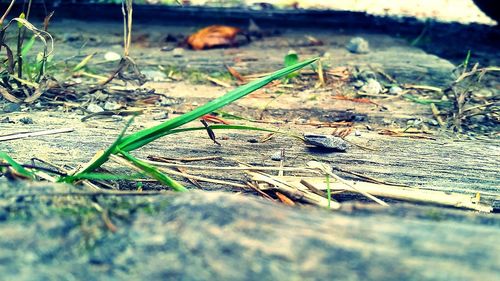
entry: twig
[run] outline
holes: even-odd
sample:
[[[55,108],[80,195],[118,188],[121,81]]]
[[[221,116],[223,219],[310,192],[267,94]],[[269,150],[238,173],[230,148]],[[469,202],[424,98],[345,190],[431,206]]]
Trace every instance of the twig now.
[[[436,120],[440,126],[440,127],[444,128],[446,126],[440,115],[440,114],[439,110],[434,103],[431,103],[430,106],[431,106],[431,110]]]
[[[207,170],[224,170],[228,171],[247,170],[272,171],[296,171],[311,172],[311,169],[304,167],[285,167],[281,168],[279,167],[257,166],[242,167],[240,166],[228,166],[224,167],[216,166],[192,165],[184,164],[169,163],[140,159],[140,160],[149,164],[155,165],[161,167],[176,167],[196,169]]]
[[[8,7],[0,19],[0,25],[4,23],[3,22],[11,10],[15,2],[15,0],[11,0],[11,1]]]
[[[354,192],[358,192],[360,190],[377,196],[399,200],[433,204],[476,210],[484,212],[490,212],[493,210],[491,206],[475,202],[475,198],[468,195],[462,194],[430,190],[425,190],[413,188],[399,187],[382,184],[354,181],[350,181],[344,180],[343,182],[339,182],[331,186],[332,189],[337,190],[342,190]],[[281,177],[280,180],[293,184],[298,184],[305,181],[319,190],[326,190],[326,183],[324,177],[289,177]]]
[[[330,171],[330,168],[326,165],[322,163],[315,161],[311,161],[306,164],[311,168],[321,170],[324,174],[327,174],[334,178],[338,181],[344,184],[349,186],[354,190],[358,192],[368,198],[369,198],[374,201],[383,206],[389,206],[388,204],[367,192],[363,190],[360,190],[353,186],[345,180]]]
[[[45,196],[49,197],[78,196],[90,197],[95,196],[151,196],[164,195],[168,193],[164,191],[140,191],[142,192],[134,191],[97,191],[95,192],[63,192],[41,193],[35,193],[15,194],[9,195],[11,194],[3,195],[9,197],[30,197]]]
[[[211,160],[220,160],[223,158],[219,156],[214,156],[194,157],[183,157],[179,158],[173,157],[167,157],[151,155],[147,157],[148,159],[153,161],[158,162],[168,163],[169,161],[188,162],[204,161]]]
[[[13,140],[18,139],[31,137],[56,134],[72,132],[75,130],[72,128],[64,128],[62,129],[54,129],[41,131],[33,132],[20,133],[10,134],[0,136],[0,142],[3,141]]]
[[[35,165],[25,164],[21,164],[21,166],[25,168],[38,170],[43,171],[62,176],[66,176],[67,174],[63,172],[58,171],[48,168]],[[0,167],[11,167],[12,165],[8,163],[0,163]]]
[[[205,182],[209,182],[217,184],[226,185],[240,188],[244,188],[247,186],[246,185],[233,182],[226,181],[197,176],[185,173],[178,172],[167,168],[159,168],[160,170],[169,174],[176,175],[178,176],[196,180]],[[133,169],[138,171],[142,171],[124,159],[118,156],[114,155],[110,155],[110,159],[120,164],[125,165]],[[142,160],[141,158],[141,161],[149,162],[153,162],[152,161]],[[154,163],[150,163],[148,164],[152,164]]]
[[[275,188],[286,194],[292,198],[296,200],[302,200],[309,203],[327,208],[334,209],[339,209],[341,205],[337,202],[332,200],[330,201],[326,198],[311,192],[309,190],[302,188],[298,188],[297,186],[281,180],[276,177],[259,172],[246,171],[246,173],[252,177],[252,180],[263,182],[271,185]]]

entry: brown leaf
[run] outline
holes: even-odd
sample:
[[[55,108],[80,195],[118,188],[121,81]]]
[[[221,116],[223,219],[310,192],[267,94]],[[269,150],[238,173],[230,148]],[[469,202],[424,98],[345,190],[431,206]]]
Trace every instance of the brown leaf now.
[[[191,35],[187,38],[187,42],[189,46],[195,50],[201,50],[214,47],[231,45],[235,43],[235,37],[242,31],[238,28],[228,26],[216,25],[211,25],[213,26],[206,27]]]
[[[275,192],[276,196],[277,195],[280,200],[280,201],[289,206],[295,206],[295,202],[293,201],[285,195],[279,192]]]
[[[230,66],[226,65],[226,67],[230,74],[239,81],[242,82],[246,82],[246,80],[240,73]]]

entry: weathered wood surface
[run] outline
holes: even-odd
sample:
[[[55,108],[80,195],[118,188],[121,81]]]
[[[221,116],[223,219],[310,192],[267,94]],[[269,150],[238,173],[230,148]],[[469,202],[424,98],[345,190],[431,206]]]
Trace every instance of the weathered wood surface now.
[[[152,197],[109,199],[98,197],[88,201],[91,207],[91,201],[122,215],[110,217],[116,228],[115,234],[107,231],[100,217],[84,213],[66,213],[53,208],[70,201],[41,195],[52,192],[67,192],[75,189],[56,185],[28,185],[0,182],[0,249],[0,273],[3,279],[33,280],[34,276],[41,280],[97,279],[116,280],[142,279],[211,280],[496,280],[500,271],[500,246],[498,239],[500,232],[500,219],[496,215],[472,214],[452,210],[403,206],[389,209],[371,208],[360,205],[346,205],[343,210],[334,213],[312,208],[294,209],[252,197],[218,192],[193,192]],[[11,217],[5,221],[7,207]],[[128,207],[119,210],[120,202]],[[85,203],[76,196],[74,202]]]
[[[498,175],[499,167],[500,151],[497,140],[470,140],[454,141],[445,137],[435,141],[400,138],[379,135],[373,132],[363,131],[361,137],[349,137],[354,142],[375,149],[371,152],[354,146],[345,153],[327,153],[311,150],[299,141],[279,136],[266,143],[251,143],[247,141],[265,135],[239,131],[237,132],[217,132],[222,146],[215,145],[204,132],[174,135],[160,139],[137,152],[138,156],[156,155],[174,157],[218,156],[223,157],[225,161],[215,161],[207,165],[237,165],[232,159],[255,165],[278,165],[269,158],[281,148],[285,148],[287,157],[286,166],[302,166],[313,158],[340,168],[391,182],[438,190],[461,192],[471,194],[479,192],[489,199],[499,198],[500,179]],[[7,141],[0,143],[1,150],[7,152],[19,161],[26,162],[33,157],[39,157],[60,165],[69,165],[74,166],[85,163],[100,149],[104,149],[113,142],[124,122],[116,123],[93,120],[81,123],[79,116],[69,113],[32,112],[7,114],[12,120],[17,120],[23,116],[29,116],[35,120],[34,125],[1,124],[1,133],[12,133],[18,131],[32,131],[53,128],[75,128],[74,132],[63,134]],[[242,172],[236,172],[229,175],[225,172],[210,172],[213,177],[230,180],[242,179]],[[151,126],[159,122],[150,121],[152,117],[147,114],[138,118],[132,128]],[[329,129],[319,129],[309,126],[296,126],[290,129],[296,132],[306,131],[325,132]],[[216,188],[208,184],[202,185],[209,189]],[[192,170],[195,175],[204,172]]]

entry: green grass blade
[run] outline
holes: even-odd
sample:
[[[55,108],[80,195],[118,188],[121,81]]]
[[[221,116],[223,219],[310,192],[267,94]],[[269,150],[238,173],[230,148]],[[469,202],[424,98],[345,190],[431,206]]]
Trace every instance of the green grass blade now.
[[[116,148],[121,142],[126,131],[132,123],[135,117],[132,117],[127,123],[118,136],[114,143],[98,158],[88,165],[82,170],[75,175],[79,175],[89,173],[93,171],[99,167],[107,161],[110,155],[116,152]],[[60,181],[65,181],[67,180],[63,177]]]
[[[284,132],[276,130],[270,129],[260,128],[251,126],[239,125],[210,125],[209,128],[213,130],[241,130],[260,131],[264,132],[275,133],[289,136],[303,141],[304,139],[302,136],[288,132]],[[153,140],[147,138],[138,141],[128,146],[121,148],[124,151],[131,151],[139,148],[149,143],[155,139],[163,137],[167,135],[186,132],[195,131],[204,131],[207,129],[204,127],[190,127],[188,128],[179,128],[170,130],[163,133],[159,135],[153,136]]]
[[[249,83],[234,90],[218,98],[211,101],[204,105],[182,115],[167,121],[154,127],[143,130],[128,136],[123,139],[119,146],[120,149],[128,147],[138,147],[133,143],[140,142],[144,145],[162,136],[167,131],[181,126],[216,110],[241,98],[268,84],[274,80],[281,78],[302,68],[316,61],[319,58],[312,58],[282,69],[273,73],[273,74]],[[131,149],[125,149],[129,151]]]
[[[26,58],[26,56],[28,53],[32,48],[36,40],[36,36],[32,36],[29,40],[24,43],[21,50],[21,56],[24,58]]]
[[[134,157],[130,154],[124,151],[118,151],[125,158],[143,171],[147,174],[151,176],[160,182],[170,187],[176,191],[181,192],[187,191],[187,189],[183,186],[165,174],[161,172],[155,167],[144,162]]]
[[[14,160],[8,155],[4,152],[0,151],[0,160],[4,160],[5,161],[19,174],[27,178],[34,179],[35,177],[34,173],[31,172],[26,169],[21,165]]]
[[[64,177],[64,182],[68,182],[69,183],[73,182],[77,180],[133,180],[138,179],[143,177],[144,175],[139,173],[134,175],[120,175],[105,173],[82,173],[76,175]]]

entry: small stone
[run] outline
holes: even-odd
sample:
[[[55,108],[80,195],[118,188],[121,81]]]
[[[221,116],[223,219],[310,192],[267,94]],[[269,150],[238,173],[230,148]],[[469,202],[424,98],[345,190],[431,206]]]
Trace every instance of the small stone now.
[[[309,121],[307,119],[303,118],[298,118],[296,121],[297,124],[305,124]]]
[[[382,122],[383,125],[388,126],[393,124],[393,120],[387,118],[383,118],[381,122]]]
[[[19,123],[20,122],[23,124],[32,124],[34,123],[32,118],[28,117],[23,117],[19,119]]]
[[[107,101],[104,105],[104,109],[110,111],[117,110],[123,107],[122,106],[122,105],[118,103],[114,102],[112,102]]]
[[[383,89],[381,85],[377,80],[373,79],[368,79],[367,82],[360,90],[370,95],[377,95],[383,91]]]
[[[360,80],[357,80],[353,82],[352,85],[357,88],[360,88],[366,84],[364,82]]]
[[[158,70],[145,70],[141,72],[143,73],[142,74],[146,76],[147,79],[155,82],[164,81],[166,77],[165,73],[162,72]]]
[[[101,101],[106,101],[109,97],[109,95],[104,93],[101,91],[97,91],[93,96],[96,100]]]
[[[437,121],[434,119],[429,119],[428,118],[427,123],[433,126],[437,126],[439,125],[438,121]]]
[[[3,111],[6,113],[19,112],[21,110],[21,106],[19,104],[13,103],[8,103],[3,107]]]
[[[15,123],[14,121],[10,120],[10,119],[9,117],[5,117],[5,118],[0,119],[0,123]]]
[[[182,53],[184,53],[184,49],[182,48],[174,48],[172,51],[172,56],[175,57],[181,57],[185,54]]]
[[[159,100],[158,105],[163,106],[171,106],[177,104],[176,100],[172,98],[164,97],[163,96],[160,98],[160,102]]]
[[[469,121],[474,124],[477,124],[484,123],[487,119],[485,115],[474,115],[469,118]]]
[[[112,121],[121,121],[125,118],[123,116],[119,115],[113,115],[110,117],[114,120]]]
[[[354,133],[354,135],[358,137],[361,136],[361,132],[360,131],[356,129]]]
[[[166,112],[160,112],[160,113],[153,115],[153,120],[163,120],[168,118],[168,113]]]
[[[330,150],[342,151],[346,151],[348,149],[348,145],[346,141],[341,138],[329,135],[304,134],[305,142],[311,145],[322,148]]]
[[[276,161],[280,161],[282,160],[282,156],[281,158],[282,154],[281,151],[279,151],[275,152],[271,157],[271,160]]]
[[[389,93],[393,95],[398,95],[402,93],[403,91],[403,89],[398,86],[394,86],[389,89]]]
[[[90,113],[96,113],[104,111],[104,109],[98,105],[96,104],[89,104],[87,107],[87,111]]]
[[[369,46],[369,42],[364,39],[360,37],[355,37],[350,40],[346,46],[346,47],[350,52],[358,54],[362,54],[367,53],[370,51]]]
[[[164,52],[169,52],[174,50],[176,48],[173,46],[168,45],[166,46],[162,46],[160,50]]]
[[[121,59],[121,55],[115,52],[109,51],[104,54],[104,59],[107,61],[117,61]]]

